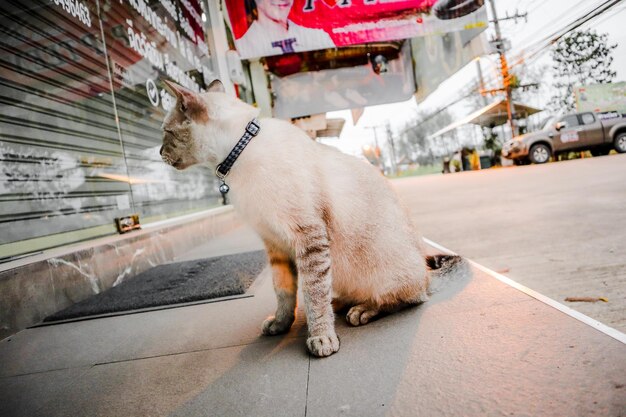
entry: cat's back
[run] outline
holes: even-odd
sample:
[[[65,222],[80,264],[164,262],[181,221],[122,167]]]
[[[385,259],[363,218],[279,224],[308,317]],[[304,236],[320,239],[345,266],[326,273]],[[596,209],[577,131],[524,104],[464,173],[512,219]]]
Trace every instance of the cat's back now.
[[[317,185],[322,177],[319,172],[326,169],[331,165],[339,166],[349,164],[353,158],[343,154],[333,148],[319,143],[309,137],[303,130],[289,122],[280,119],[269,118],[260,120],[261,128],[261,134],[250,144],[254,144],[254,152],[257,160],[265,165],[271,166],[274,173],[292,182],[300,181],[299,187],[309,184]]]
[[[301,167],[315,167],[315,169],[330,169],[338,174],[345,174],[344,178],[354,178],[354,174],[361,175],[367,175],[377,172],[368,162],[343,153],[334,147],[322,144],[311,138],[301,129],[289,122],[279,119],[269,118],[260,120],[264,134],[262,141],[266,142],[265,151],[271,151],[283,154],[289,153],[290,157],[283,160],[287,164],[292,163]]]
[[[301,190],[298,197],[308,198],[302,194],[314,195],[315,201],[309,201],[316,207],[324,207],[329,215],[332,228],[337,234],[348,240],[359,241],[362,247],[363,241],[380,239],[385,242],[395,238],[403,239],[407,242],[414,242],[409,236],[414,232],[405,210],[399,201],[389,182],[380,171],[369,162],[344,153],[334,147],[319,143],[311,139],[298,128],[288,123],[289,131],[297,131],[300,140],[296,141],[286,137],[281,145],[291,150],[283,156],[291,161],[290,172],[290,181],[300,181],[294,187]]]
[[[273,161],[272,168],[286,182],[290,182],[300,190],[300,195],[311,193],[327,200],[329,204],[334,206],[334,210],[345,211],[360,209],[370,212],[380,210],[392,212],[397,204],[395,196],[384,176],[369,162],[344,153],[333,147],[319,143],[309,137],[301,129],[286,121],[270,118],[261,120],[263,136],[259,138],[259,151],[262,155],[261,159]]]
[[[304,131],[290,122],[281,119],[271,118],[262,118],[259,122],[261,126],[262,136],[260,133],[259,137],[263,137],[263,141],[270,141],[273,143],[281,143],[284,145],[306,144],[315,143],[313,139],[309,138]]]
[[[389,183],[379,171],[368,162],[343,153],[336,148],[321,144],[308,137],[302,130],[287,122],[275,119],[260,119],[262,134],[251,143],[247,158],[246,176],[241,180],[245,202],[241,207],[263,235],[281,239],[282,225],[289,227],[289,222],[299,223],[306,220],[295,215],[309,217],[322,216],[327,225],[331,244],[334,280],[338,291],[342,285],[353,287],[352,277],[362,277],[361,287],[363,291],[373,293],[379,285],[379,280],[384,278],[392,270],[400,274],[418,270],[423,262],[410,222]]]

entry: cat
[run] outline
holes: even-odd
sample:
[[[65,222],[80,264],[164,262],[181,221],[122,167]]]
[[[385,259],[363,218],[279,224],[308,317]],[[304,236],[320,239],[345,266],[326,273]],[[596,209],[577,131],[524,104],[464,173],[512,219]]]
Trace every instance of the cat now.
[[[286,121],[262,117],[258,122],[260,130],[238,157],[225,180],[230,188],[228,195],[236,211],[262,238],[268,253],[277,301],[276,313],[262,324],[263,335],[274,335],[288,332],[295,318],[298,283],[301,287],[308,328],[307,348],[314,356],[325,357],[338,351],[340,343],[334,327],[333,294],[341,304],[350,306],[346,318],[353,327],[366,324],[382,313],[393,312],[403,307],[428,301],[430,279],[437,271],[448,274],[464,262],[457,256],[426,257],[420,240],[387,180],[370,164],[310,139],[302,130]],[[169,81],[164,82],[177,101],[163,121],[163,145],[160,151],[163,161],[180,170],[196,164],[203,164],[215,169],[227,156],[242,136],[249,122],[259,115],[258,109],[226,94],[222,83],[215,79],[203,94],[198,94]]]

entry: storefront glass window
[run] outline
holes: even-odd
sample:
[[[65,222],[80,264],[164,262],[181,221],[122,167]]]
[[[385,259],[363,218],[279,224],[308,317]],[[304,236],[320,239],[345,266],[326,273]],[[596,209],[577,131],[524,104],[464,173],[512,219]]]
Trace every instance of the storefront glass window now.
[[[219,204],[213,173],[201,166],[180,172],[162,162],[159,153],[161,138],[160,124],[174,100],[163,88],[163,79],[170,79],[199,92],[216,77],[206,35],[206,8],[196,0],[99,0],[69,0],[23,1],[0,2],[0,64],[0,260],[6,261],[25,254],[98,236],[115,233],[114,218],[138,212],[143,223],[204,209]]]

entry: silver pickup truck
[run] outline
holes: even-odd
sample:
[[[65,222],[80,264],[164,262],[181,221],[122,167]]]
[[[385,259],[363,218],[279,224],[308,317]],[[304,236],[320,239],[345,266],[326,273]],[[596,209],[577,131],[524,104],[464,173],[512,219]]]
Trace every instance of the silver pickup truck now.
[[[502,156],[515,161],[520,164],[528,162],[539,164],[548,162],[551,156],[557,157],[559,153],[572,151],[589,150],[594,156],[605,155],[613,149],[620,153],[626,152],[626,115],[616,112],[608,112],[600,113],[585,112],[550,118],[544,123],[543,128],[539,131],[517,136],[503,145]]]

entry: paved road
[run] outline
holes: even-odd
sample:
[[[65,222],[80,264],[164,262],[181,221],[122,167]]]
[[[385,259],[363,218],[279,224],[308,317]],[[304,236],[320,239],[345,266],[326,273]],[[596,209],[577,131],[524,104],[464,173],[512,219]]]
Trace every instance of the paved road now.
[[[626,332],[626,154],[538,165],[402,179],[392,182],[408,207],[416,224],[425,236],[486,266],[622,332]],[[565,303],[564,298],[572,296],[607,297],[609,303]]]

